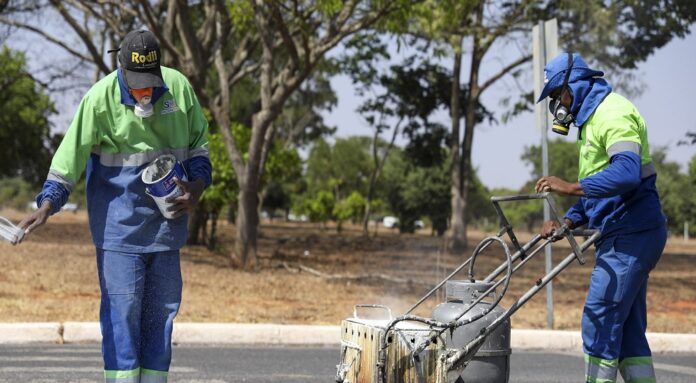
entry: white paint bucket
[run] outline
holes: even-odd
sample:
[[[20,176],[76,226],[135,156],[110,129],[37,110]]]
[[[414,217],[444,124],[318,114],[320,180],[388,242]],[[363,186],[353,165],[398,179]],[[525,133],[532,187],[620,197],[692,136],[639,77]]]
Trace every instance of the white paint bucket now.
[[[145,189],[147,194],[153,198],[163,216],[168,219],[172,219],[174,213],[167,211],[167,208],[175,204],[173,202],[167,202],[167,199],[174,198],[181,196],[183,192],[174,181],[175,177],[183,181],[187,181],[187,177],[183,165],[178,161],[174,155],[168,154],[157,158],[148,165],[143,171],[141,177],[146,186]]]
[[[0,216],[0,236],[8,241],[13,244],[20,242],[23,238],[25,233],[22,229],[14,225],[12,222],[5,218]]]

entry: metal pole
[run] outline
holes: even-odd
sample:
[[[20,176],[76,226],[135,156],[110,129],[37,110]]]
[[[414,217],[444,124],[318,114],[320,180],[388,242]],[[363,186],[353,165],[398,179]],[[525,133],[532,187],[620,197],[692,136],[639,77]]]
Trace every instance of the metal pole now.
[[[557,41],[556,35],[557,31],[556,19],[545,21],[540,21],[534,34],[535,74],[535,99],[539,95],[543,86],[541,75],[546,62],[555,54]],[[549,122],[549,116],[546,102],[542,102],[537,105],[537,121],[541,130],[542,162],[542,176],[549,176],[548,136]],[[552,281],[546,285],[547,314],[547,328],[552,329],[554,325],[553,288]],[[552,249],[548,245],[545,249],[545,270],[547,274],[551,271],[553,266]],[[549,220],[551,216],[548,204],[544,202],[543,211],[544,222]]]

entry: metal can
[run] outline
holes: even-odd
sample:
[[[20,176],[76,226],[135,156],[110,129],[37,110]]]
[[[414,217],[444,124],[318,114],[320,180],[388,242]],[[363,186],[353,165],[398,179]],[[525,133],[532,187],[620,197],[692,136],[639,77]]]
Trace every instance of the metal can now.
[[[187,177],[183,165],[178,161],[174,155],[166,154],[157,158],[148,165],[142,172],[141,178],[145,185],[145,192],[153,198],[163,216],[168,219],[174,218],[173,213],[166,210],[175,203],[166,201],[177,197],[183,195],[183,192],[174,181],[174,177],[187,182]]]

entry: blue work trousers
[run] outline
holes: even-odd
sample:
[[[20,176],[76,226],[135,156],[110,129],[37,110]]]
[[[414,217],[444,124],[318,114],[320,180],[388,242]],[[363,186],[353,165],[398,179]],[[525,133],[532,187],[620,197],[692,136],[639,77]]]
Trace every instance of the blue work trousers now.
[[[620,234],[601,239],[596,249],[596,263],[591,276],[590,286],[583,313],[582,322],[583,349],[592,369],[603,368],[607,371],[598,371],[599,375],[605,377],[607,381],[614,381],[617,369],[625,359],[628,366],[635,361],[648,361],[649,367],[640,367],[649,377],[652,366],[650,361],[651,351],[645,335],[647,324],[646,296],[649,272],[657,265],[665,245],[667,236],[665,225],[654,229],[627,234]]]
[[[101,292],[100,321],[103,339],[102,346],[106,382],[125,383],[166,382],[171,359],[171,337],[174,319],[179,309],[182,293],[182,283],[179,250],[139,254],[126,253],[97,249],[97,263]]]

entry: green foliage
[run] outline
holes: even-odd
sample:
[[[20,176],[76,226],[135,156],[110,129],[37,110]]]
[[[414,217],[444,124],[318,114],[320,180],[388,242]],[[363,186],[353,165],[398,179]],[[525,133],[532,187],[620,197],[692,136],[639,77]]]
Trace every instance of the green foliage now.
[[[201,206],[207,213],[219,213],[223,207],[235,204],[238,193],[237,179],[227,155],[222,138],[220,133],[209,134],[209,155],[213,170],[213,183],[205,190],[200,201]]]
[[[694,163],[696,163],[696,155],[692,160],[687,174],[681,172],[679,164],[666,161],[666,148],[657,148],[652,150],[651,154],[657,170],[657,187],[662,205],[663,212],[667,216],[669,230],[675,233],[682,233],[684,222],[690,222],[690,232],[696,233],[696,199],[693,192],[696,181],[696,177],[694,177]]]
[[[4,178],[0,179],[0,208],[11,208],[19,210],[23,210],[27,208],[27,204],[33,201],[36,193],[32,186],[20,177],[12,177],[10,178]]]
[[[8,47],[3,47],[0,56],[0,141],[4,147],[0,151],[0,177],[13,177],[18,176],[38,186],[44,180],[50,161],[50,145],[52,144],[48,116],[55,111],[53,104],[31,75],[26,72],[26,61],[23,54],[12,52]]]
[[[373,165],[368,151],[370,147],[370,138],[354,136],[346,138],[338,138],[333,146],[321,140],[316,141],[312,147],[307,162],[307,176],[308,192],[313,195],[322,190],[332,190],[338,200],[348,195],[353,191],[357,191],[364,195],[366,194],[368,180]]]
[[[415,221],[424,218],[430,221],[435,232],[439,235],[443,235],[447,228],[448,219],[451,214],[451,196],[450,167],[448,161],[432,166],[420,166],[412,161],[406,152],[400,150],[395,152],[385,166],[384,173],[384,180],[387,204],[391,212],[399,218],[401,232],[411,232],[415,229],[414,225]],[[488,192],[473,171],[472,177],[474,181],[471,186],[468,202],[470,207],[467,212],[472,219],[478,221],[490,219],[494,213],[490,205]]]
[[[343,222],[350,220],[354,223],[361,219],[365,211],[367,200],[357,191],[353,191],[348,197],[341,200],[336,203],[333,209],[333,215],[338,223],[337,230],[340,231]]]
[[[328,191],[319,191],[313,198],[306,201],[306,205],[304,209],[306,212],[311,222],[319,222],[324,223],[332,218],[332,214],[334,209],[335,201],[333,194]]]

